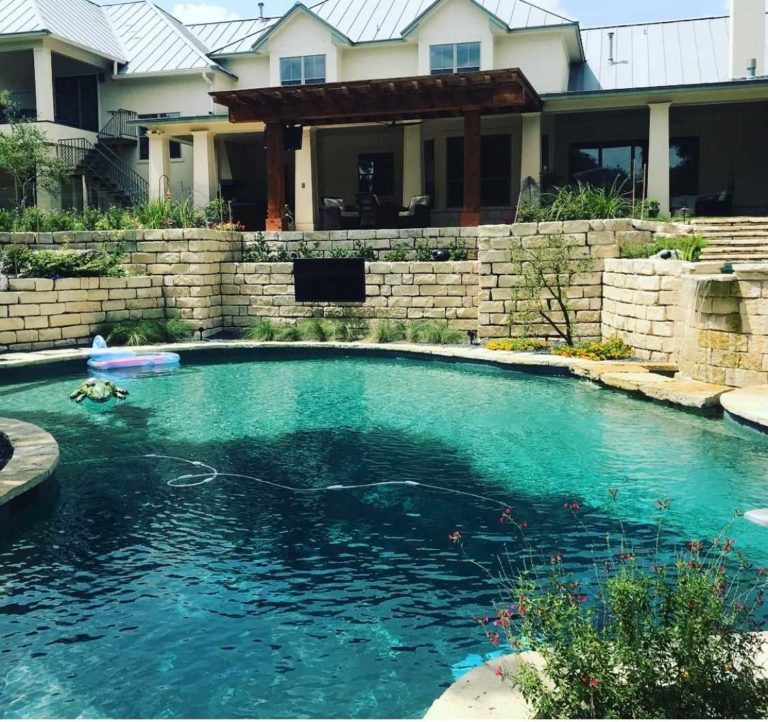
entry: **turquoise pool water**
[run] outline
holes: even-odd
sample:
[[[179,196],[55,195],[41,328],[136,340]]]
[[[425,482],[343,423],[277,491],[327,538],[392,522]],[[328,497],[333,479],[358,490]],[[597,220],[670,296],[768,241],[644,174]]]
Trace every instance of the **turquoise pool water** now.
[[[543,553],[560,552],[576,574],[588,572],[593,546],[618,528],[606,489],[618,486],[628,533],[638,544],[655,537],[655,498],[672,498],[664,541],[669,545],[716,535],[735,510],[768,506],[768,439],[723,421],[696,417],[568,379],[528,376],[486,367],[400,360],[330,358],[184,366],[179,372],[127,378],[128,402],[107,408],[70,403],[68,395],[86,374],[0,385],[0,414],[36,423],[53,432],[61,446],[62,463],[54,483],[33,504],[17,510],[0,533],[0,715],[7,717],[414,717],[423,714],[467,660],[491,651],[471,618],[489,610],[495,588],[446,538],[461,529],[469,556],[487,562],[507,547],[513,558],[520,542],[499,520],[500,506],[484,499],[415,486],[380,486],[326,492],[324,487],[410,480],[508,503],[528,524],[528,541]],[[739,519],[731,534],[756,563],[768,565],[768,532]],[[169,479],[204,472],[204,468],[157,456],[172,456],[301,490],[291,490],[240,477],[218,477],[198,487],[168,486]],[[564,502],[580,502],[585,526],[575,525],[562,507]]]

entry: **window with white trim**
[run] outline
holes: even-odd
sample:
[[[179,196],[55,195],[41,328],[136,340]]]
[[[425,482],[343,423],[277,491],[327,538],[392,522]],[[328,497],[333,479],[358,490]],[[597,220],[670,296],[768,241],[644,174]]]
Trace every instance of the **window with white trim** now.
[[[466,43],[430,45],[430,69],[432,75],[442,75],[460,72],[472,72],[480,70],[480,42],[470,42]]]
[[[281,85],[288,86],[321,84],[326,82],[326,68],[325,55],[319,55],[301,56],[280,58],[280,77]]]

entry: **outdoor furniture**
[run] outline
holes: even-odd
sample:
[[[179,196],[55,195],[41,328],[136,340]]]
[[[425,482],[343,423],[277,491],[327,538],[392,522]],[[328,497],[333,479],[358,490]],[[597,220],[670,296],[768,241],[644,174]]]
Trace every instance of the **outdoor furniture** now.
[[[322,226],[324,230],[344,230],[353,229],[360,226],[360,215],[356,208],[346,207],[342,198],[328,197],[322,198]]]
[[[377,227],[379,203],[376,195],[372,193],[358,193],[356,197],[359,210],[360,228],[373,228]]]
[[[695,214],[698,216],[728,216],[733,215],[734,193],[733,185],[731,184],[728,189],[724,190],[718,194],[707,196],[701,196],[697,198],[695,206]]]
[[[431,202],[431,196],[427,195],[419,195],[412,197],[408,208],[399,213],[400,226],[406,228],[421,228],[428,227],[431,222],[431,212],[430,208]]]

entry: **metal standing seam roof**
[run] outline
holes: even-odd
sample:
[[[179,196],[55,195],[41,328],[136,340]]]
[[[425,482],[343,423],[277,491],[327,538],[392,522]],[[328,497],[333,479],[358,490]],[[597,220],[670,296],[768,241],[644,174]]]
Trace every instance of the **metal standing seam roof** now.
[[[568,92],[609,91],[671,86],[707,84],[729,81],[729,47],[730,17],[713,17],[707,18],[585,29],[581,32],[586,61],[584,65],[573,68]],[[611,58],[611,44],[614,52]]]
[[[87,0],[0,0],[0,35],[28,33],[48,33],[73,44],[90,50],[110,59],[125,62],[128,57],[125,50],[114,33],[101,7]]]
[[[409,25],[436,4],[435,0],[324,0],[309,7],[312,11],[354,42],[365,42],[398,39]],[[525,0],[475,0],[478,4],[512,29],[573,24],[571,20],[541,8]]]
[[[208,48],[189,30],[177,20],[150,2],[140,1],[103,6],[103,10],[126,50],[130,62],[118,72],[122,75],[127,75],[221,68],[207,56]]]
[[[186,26],[191,33],[208,48],[209,54],[224,54],[249,52],[254,44],[264,32],[270,28],[278,20],[273,18],[224,21],[211,23],[190,24]]]

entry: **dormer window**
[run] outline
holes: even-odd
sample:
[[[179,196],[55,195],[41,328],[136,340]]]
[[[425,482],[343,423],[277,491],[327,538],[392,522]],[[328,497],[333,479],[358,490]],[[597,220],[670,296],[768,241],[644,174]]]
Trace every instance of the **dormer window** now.
[[[472,72],[480,70],[480,42],[470,42],[466,43],[430,45],[430,67],[432,75],[443,75],[461,72]]]
[[[325,55],[312,55],[280,58],[280,78],[282,86],[290,86],[322,84],[326,82]]]

